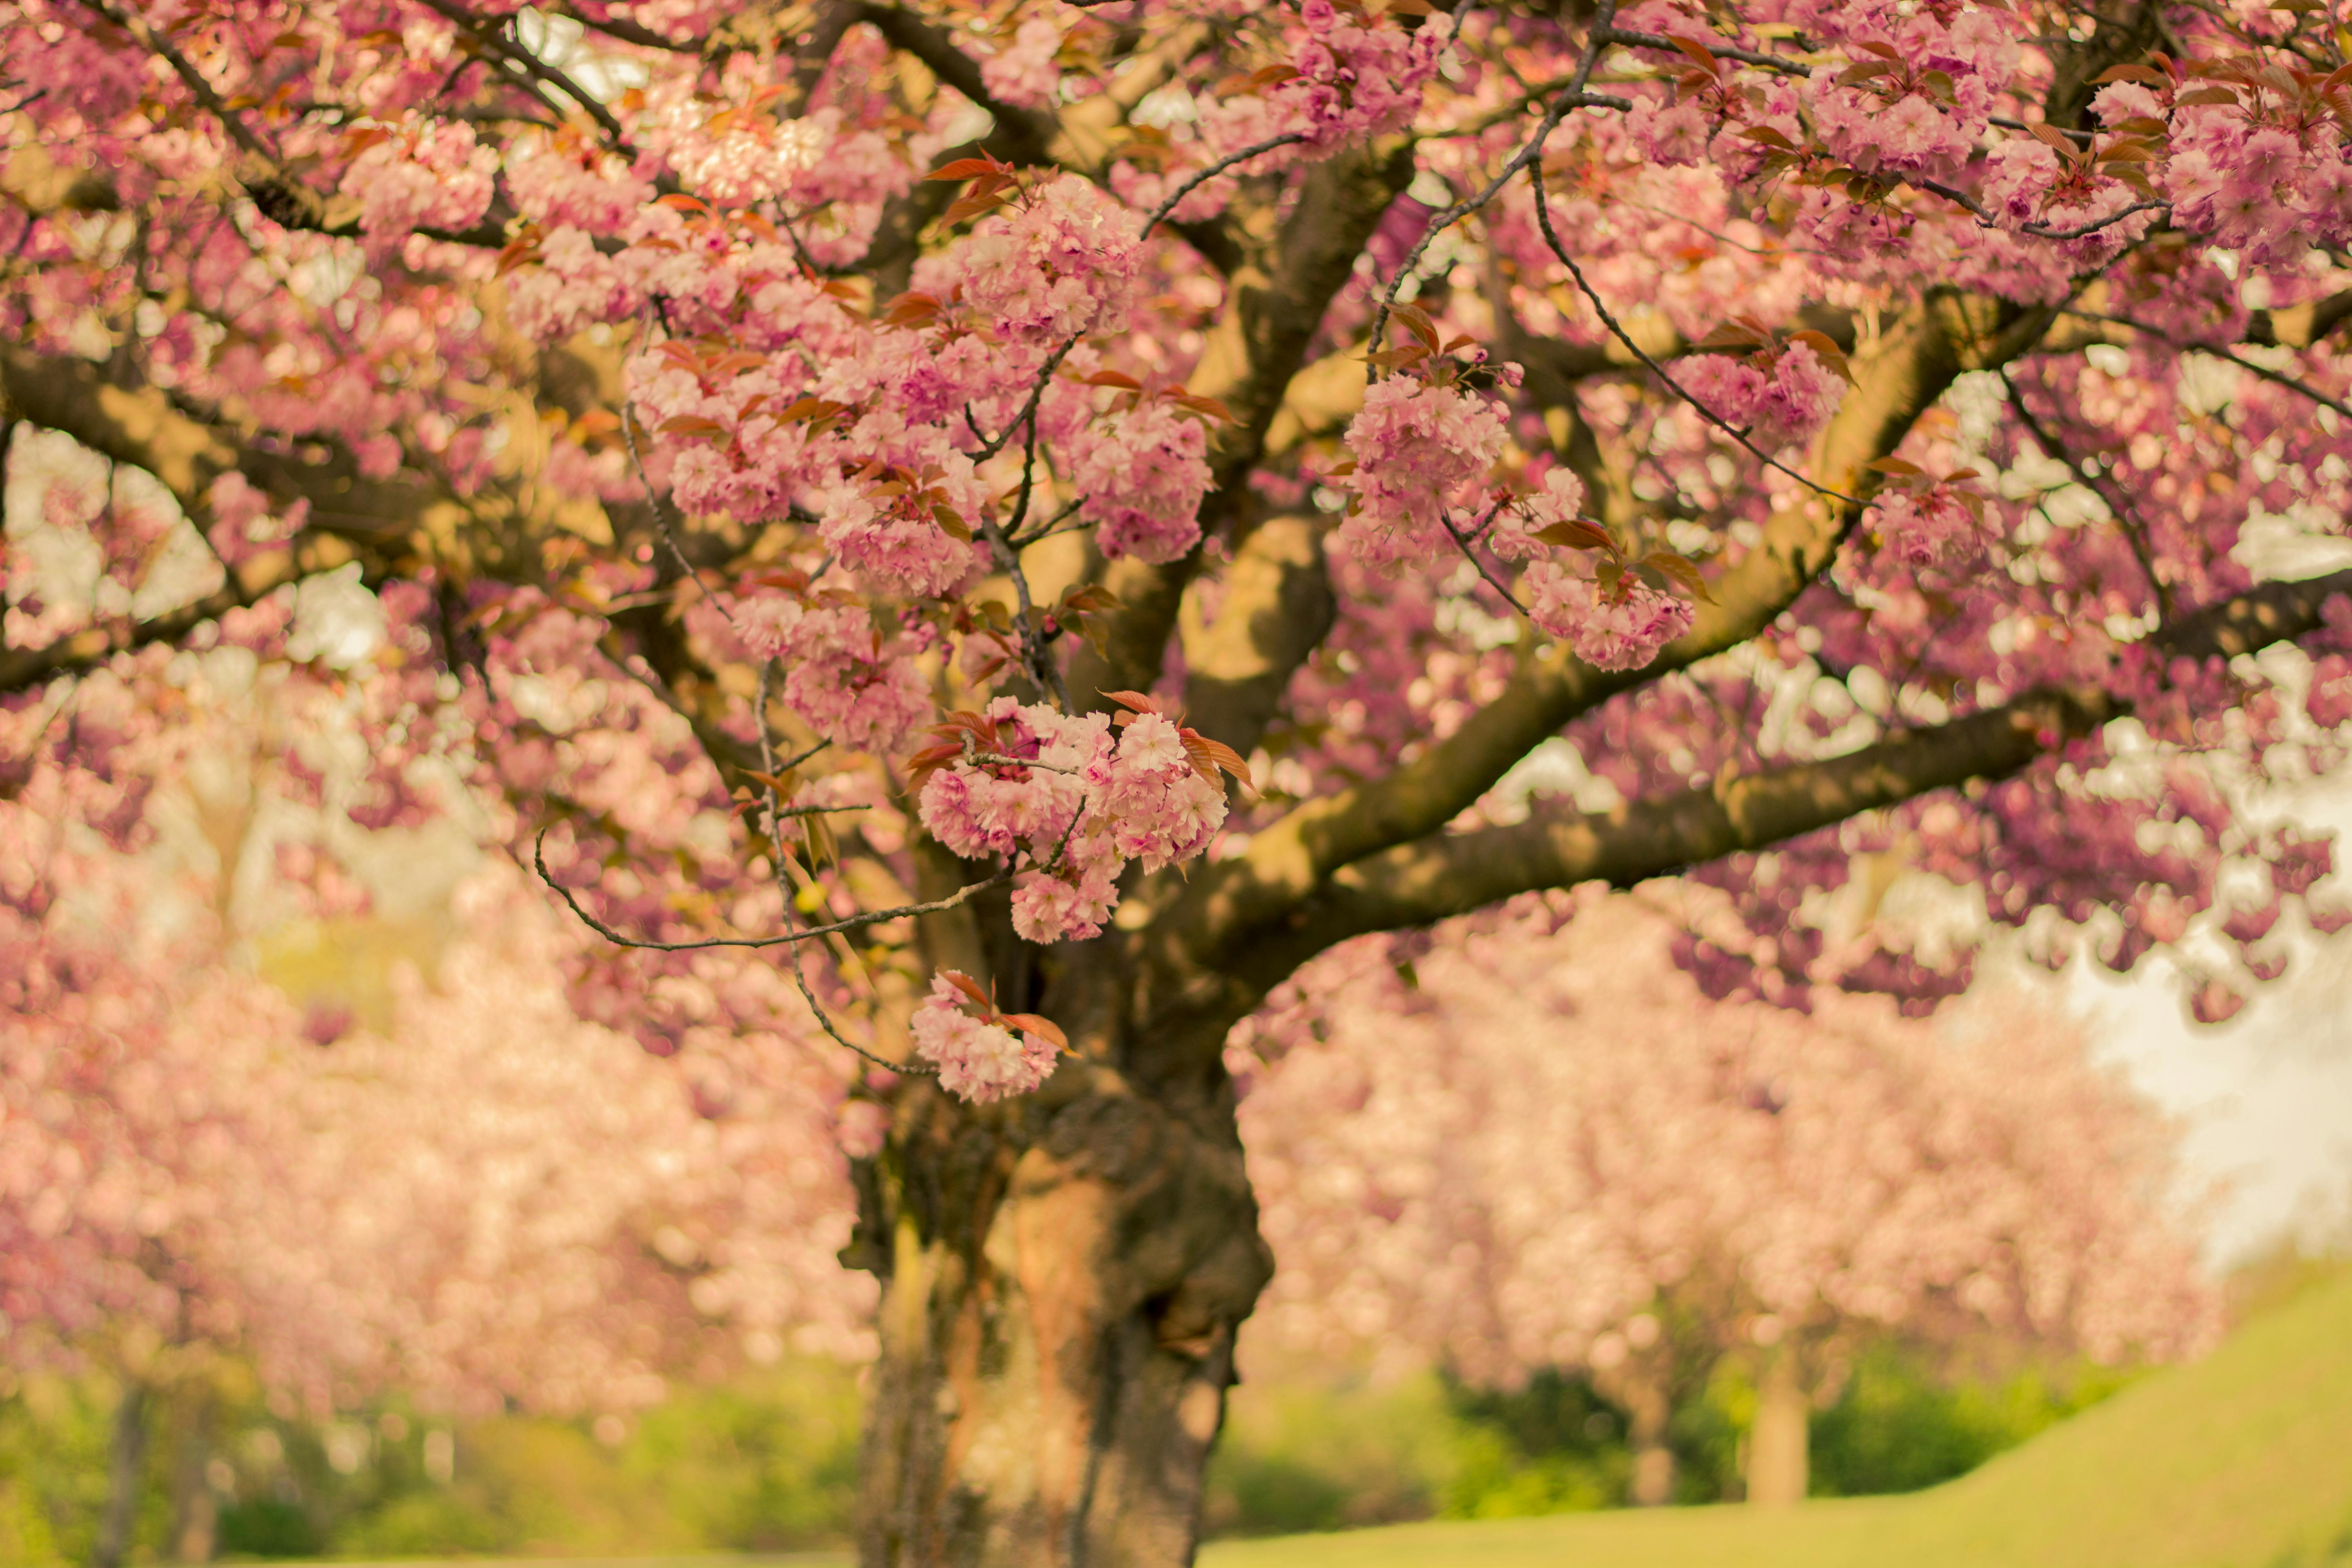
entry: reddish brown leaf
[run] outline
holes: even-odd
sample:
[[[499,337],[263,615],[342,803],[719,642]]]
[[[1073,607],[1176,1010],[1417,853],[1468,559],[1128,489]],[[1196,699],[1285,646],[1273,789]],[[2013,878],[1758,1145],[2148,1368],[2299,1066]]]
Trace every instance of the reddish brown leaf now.
[[[1003,1014],[999,1020],[1005,1026],[1025,1033],[1035,1035],[1050,1043],[1061,1051],[1067,1052],[1070,1048],[1066,1036],[1060,1026],[1042,1016],[1025,1013]]]
[[[1806,329],[1790,333],[1790,342],[1803,342],[1827,365],[1851,385],[1857,384],[1844,353],[1834,342],[1824,333],[1815,330]]]
[[[958,182],[1002,173],[1010,167],[990,156],[953,160],[931,171],[924,176],[926,181],[942,181]]]
[[[1570,519],[1540,530],[1533,536],[1540,542],[1571,548],[1615,550],[1615,543],[1603,530],[1580,520]]]
[[[992,1011],[988,993],[971,977],[959,971],[947,970],[939,972],[939,977],[947,980],[950,984],[968,996],[983,1009]]]

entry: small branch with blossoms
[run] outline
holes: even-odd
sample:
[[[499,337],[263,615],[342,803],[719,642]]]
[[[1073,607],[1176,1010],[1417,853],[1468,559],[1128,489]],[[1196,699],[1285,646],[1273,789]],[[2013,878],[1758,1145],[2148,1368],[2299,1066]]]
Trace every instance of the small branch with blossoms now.
[[[1513,610],[1524,617],[1528,614],[1527,608],[1500,579],[1478,556],[1473,549],[1473,540],[1492,524],[1507,502],[1498,500],[1468,535],[1457,527],[1449,512],[1440,511],[1439,518],[1446,531],[1452,538],[1465,558]]]
[[[948,210],[943,221],[976,216],[1013,199],[1020,172],[984,152],[980,157],[956,160],[929,173],[926,181],[971,181],[969,189]],[[1305,133],[1290,132],[1264,140],[1229,154],[1185,179],[1149,214],[1137,237],[1139,241],[1169,216],[1185,198],[1209,180],[1265,153],[1307,141]],[[1041,399],[1055,373],[1085,335],[1077,332],[1065,339],[1039,367],[1023,406],[995,437],[985,437],[967,412],[967,421],[982,442],[977,458],[983,460],[1003,450],[1016,431],[1029,426],[1034,441],[1034,420]]]
[[[1616,9],[1616,0],[1601,0],[1589,44],[1567,85],[1552,101],[1543,120],[1528,140],[1479,191],[1434,215],[1396,270],[1375,310],[1368,335],[1368,352],[1378,353],[1404,282],[1414,276],[1423,257],[1442,232],[1488,205],[1518,173],[1531,166],[1538,169],[1545,144],[1572,110],[1580,107],[1603,107],[1630,111],[1632,101],[1612,95],[1589,93],[1586,86],[1609,42],[1608,36]]]
[[[539,876],[587,927],[617,946],[667,952],[719,949],[761,949],[793,944],[850,931],[897,920],[945,912],[961,906],[980,893],[1012,878],[1020,868],[1008,865],[983,879],[964,885],[956,893],[934,900],[873,910],[817,926],[761,937],[717,937],[669,942],[633,937],[607,926],[583,906],[571,889],[554,878],[545,863],[543,849],[548,829],[542,829],[534,841],[534,867]]]
[[[757,718],[763,770],[760,779],[768,813],[772,859],[782,917],[788,927],[794,920],[795,892],[787,880],[801,882],[804,889],[814,892],[815,883],[793,866],[784,847],[781,797],[789,792],[786,783],[792,773],[787,768],[782,778],[777,776],[768,712],[772,660],[762,660],[758,676]],[[786,948],[795,985],[817,1023],[829,1037],[866,1060],[896,1070],[923,1071],[919,1066],[905,1069],[847,1037],[835,1023],[807,981],[800,946],[793,943]],[[808,825],[808,847],[812,866],[815,864],[822,825],[812,820]],[[845,969],[852,961],[845,942],[834,936],[839,961]]]
[[[1051,1073],[1060,1054],[1072,1054],[1065,1031],[1050,1020],[1035,1014],[1001,1012],[992,992],[961,971],[946,970],[935,974],[931,992],[916,1012],[912,1028],[919,1051],[929,1060],[945,1089],[971,1102],[983,1103],[1034,1091]]]
[[[1531,184],[1539,230],[1550,249],[1561,262],[1608,331],[1675,394],[1766,466],[1782,473],[1816,492],[1857,509],[1866,504],[1862,499],[1824,485],[1772,457],[1750,439],[1748,435],[1685,388],[1656,358],[1644,350],[1612,312],[1557,234],[1543,185],[1540,163],[1531,169]]]

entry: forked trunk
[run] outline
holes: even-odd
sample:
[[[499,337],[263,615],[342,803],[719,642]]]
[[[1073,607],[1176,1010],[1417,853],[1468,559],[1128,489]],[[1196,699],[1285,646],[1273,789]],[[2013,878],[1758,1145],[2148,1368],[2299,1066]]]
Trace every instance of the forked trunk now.
[[[1229,1089],[1185,1113],[1137,1093],[1113,1072],[1068,1063],[1041,1095],[992,1108],[961,1108],[930,1089],[916,1089],[889,1146],[867,1172],[862,1262],[882,1274],[881,1357],[871,1393],[861,1477],[859,1550],[865,1568],[1171,1568],[1192,1561],[1204,1469],[1231,1380],[1234,1332],[1272,1271],[1243,1167]]]

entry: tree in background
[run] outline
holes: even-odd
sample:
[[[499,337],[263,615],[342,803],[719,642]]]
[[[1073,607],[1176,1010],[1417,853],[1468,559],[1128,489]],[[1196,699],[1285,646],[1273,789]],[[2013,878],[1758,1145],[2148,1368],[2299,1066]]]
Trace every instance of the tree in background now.
[[[2319,12],[2180,5],[1603,5],[1433,15],[1423,0],[1274,8],[1150,0],[1111,5],[414,0],[200,8],[171,0],[13,0],[0,10],[7,232],[0,394],[17,441],[66,435],[112,467],[13,536],[3,689],[36,739],[11,772],[89,769],[79,713],[151,690],[184,647],[329,669],[362,729],[362,812],[393,824],[452,774],[484,800],[491,829],[614,944],[566,967],[577,1012],[672,1057],[755,1038],[837,1130],[860,1188],[854,1259],[882,1280],[861,1551],[868,1562],[1184,1561],[1239,1325],[1268,1278],[1222,1053],[1227,1031],[1318,952],[1546,889],[1699,868],[1733,910],[1684,953],[1710,994],[1882,990],[1922,1009],[1963,984],[1969,957],[1824,928],[1822,895],[1890,863],[1955,882],[2056,958],[2087,942],[2116,966],[2186,942],[2200,1016],[2226,1015],[2331,861],[2328,843],[2242,810],[2246,786],[2334,765],[2347,707],[2346,574],[2280,581],[2281,563],[2341,533],[2347,191],[2341,43]]]
[[[1759,1403],[1748,1439],[1747,1497],[1788,1503],[1805,1496],[1807,1421],[1874,1337],[1949,1344],[1989,1336],[2096,1360],[2168,1359],[2200,1349],[2219,1329],[2219,1297],[2199,1271],[2190,1240],[2171,1221],[2174,1130],[2086,1057],[2081,1035],[2024,994],[1993,993],[1930,1025],[1902,1019],[1885,1000],[1822,994],[1811,1016],[1753,1003],[1710,1003],[1667,961],[1672,924],[1621,897],[1444,936],[1401,977],[1379,938],[1318,960],[1234,1044],[1250,1085],[1241,1115],[1279,1268],[1264,1313],[1278,1341],[1400,1343],[1447,1360],[1475,1382],[1511,1384],[1545,1367],[1580,1367],[1629,1415],[1634,1501],[1662,1504],[1675,1494],[1667,1417],[1727,1354],[1756,1358]]]
[[[80,683],[70,713],[30,709],[5,716],[11,754],[33,755],[39,729],[66,726],[76,766],[34,768],[0,808],[10,879],[0,899],[6,987],[0,1106],[0,1300],[14,1368],[97,1366],[119,1384],[108,1506],[91,1555],[104,1566],[122,1558],[152,1437],[172,1437],[176,1555],[209,1556],[215,1408],[248,1363],[318,1417],[390,1384],[444,1412],[633,1410],[662,1396],[666,1374],[801,1348],[854,1356],[866,1348],[862,1295],[834,1260],[850,1222],[820,1083],[778,1081],[772,1060],[668,1062],[575,1016],[564,993],[562,962],[581,943],[507,866],[479,866],[405,920],[359,914],[367,890],[344,867],[433,858],[431,837],[352,820],[354,727],[329,687],[298,669],[276,679],[233,648],[191,658],[168,679],[133,689],[102,676]],[[324,947],[341,954],[340,974],[303,962]]]

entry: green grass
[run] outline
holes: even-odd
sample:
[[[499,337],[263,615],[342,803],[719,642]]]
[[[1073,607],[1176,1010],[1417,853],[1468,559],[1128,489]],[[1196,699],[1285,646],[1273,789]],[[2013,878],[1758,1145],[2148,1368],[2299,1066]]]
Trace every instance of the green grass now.
[[[2151,1377],[1948,1485],[1909,1496],[1818,1501],[1776,1514],[1733,1507],[1600,1513],[1488,1522],[1435,1523],[1211,1545],[1202,1552],[1202,1568],[1550,1568],[1555,1564],[1608,1563],[1609,1568],[2352,1568],[2352,1274],[2345,1274],[2248,1324],[2204,1362]]]

